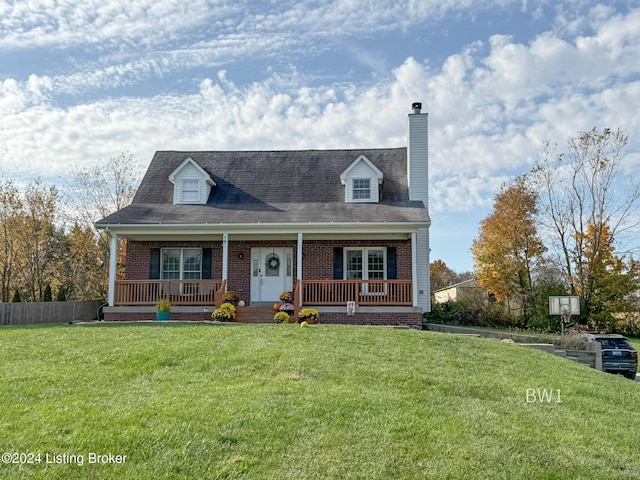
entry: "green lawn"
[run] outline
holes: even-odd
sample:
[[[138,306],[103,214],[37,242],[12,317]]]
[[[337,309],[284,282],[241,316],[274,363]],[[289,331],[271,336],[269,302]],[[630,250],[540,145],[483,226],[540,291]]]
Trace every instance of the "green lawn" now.
[[[393,328],[340,326],[169,324],[104,325],[0,328],[0,439],[3,452],[40,453],[40,464],[0,464],[0,479],[88,479],[323,479],[640,479],[640,383],[587,368],[537,350],[491,340]],[[89,453],[126,456],[124,463],[89,464]],[[552,402],[528,401],[527,389],[553,389]]]

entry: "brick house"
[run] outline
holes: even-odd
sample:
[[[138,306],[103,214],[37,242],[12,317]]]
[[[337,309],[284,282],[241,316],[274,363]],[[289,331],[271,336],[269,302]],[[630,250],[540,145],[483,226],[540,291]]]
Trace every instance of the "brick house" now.
[[[233,290],[246,302],[245,312],[277,302],[281,291],[296,290],[296,307],[318,308],[322,323],[338,323],[420,325],[422,314],[430,309],[428,183],[428,115],[421,112],[421,103],[414,103],[407,121],[407,146],[398,148],[286,151],[156,151],[132,204],[97,222],[96,227],[108,231],[111,239],[111,262],[106,320],[152,319],[158,299],[168,296],[173,304],[172,319],[208,319],[221,290]],[[124,281],[114,277],[118,238],[127,239],[126,272]],[[356,303],[355,313],[347,315],[347,301]]]

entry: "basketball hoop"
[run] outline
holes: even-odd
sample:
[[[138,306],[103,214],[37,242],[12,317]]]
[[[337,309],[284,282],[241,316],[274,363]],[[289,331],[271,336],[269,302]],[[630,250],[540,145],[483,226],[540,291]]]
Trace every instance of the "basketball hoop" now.
[[[572,315],[580,315],[580,300],[578,296],[549,296],[549,315],[559,315],[561,318],[560,326],[562,335],[565,335],[565,330],[569,327]]]

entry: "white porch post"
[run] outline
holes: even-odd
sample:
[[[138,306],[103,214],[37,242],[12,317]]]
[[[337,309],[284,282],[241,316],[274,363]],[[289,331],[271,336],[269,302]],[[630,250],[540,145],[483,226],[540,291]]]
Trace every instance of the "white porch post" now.
[[[297,281],[302,281],[302,265],[303,257],[302,253],[303,245],[303,233],[298,233],[297,246]],[[302,296],[300,291],[299,294],[299,306],[302,306],[302,300],[303,302]]]
[[[118,239],[117,234],[111,233],[110,240],[109,270],[108,285],[108,306],[114,306],[115,300],[115,283],[117,271],[117,251]]]
[[[413,306],[416,307],[418,306],[418,280],[417,265],[418,261],[417,254],[417,232],[413,231],[411,234],[412,263],[412,298]]]
[[[228,280],[228,242],[229,242],[227,233],[223,233],[222,252],[222,280]]]

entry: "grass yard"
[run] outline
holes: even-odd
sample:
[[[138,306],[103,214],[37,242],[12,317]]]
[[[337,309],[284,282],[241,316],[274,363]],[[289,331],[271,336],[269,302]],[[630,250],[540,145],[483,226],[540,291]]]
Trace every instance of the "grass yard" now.
[[[640,383],[597,371],[539,351],[492,340],[380,327],[265,325],[151,324],[11,327],[0,328],[0,413],[1,451],[29,454],[36,464],[0,463],[0,477],[4,479],[327,479],[640,479]],[[553,389],[551,401],[537,399],[537,389]],[[89,463],[90,454],[108,455],[106,464]],[[527,396],[527,388],[536,390],[536,402]]]

